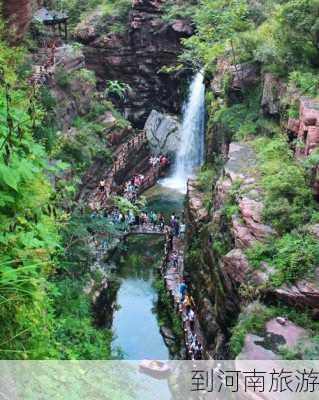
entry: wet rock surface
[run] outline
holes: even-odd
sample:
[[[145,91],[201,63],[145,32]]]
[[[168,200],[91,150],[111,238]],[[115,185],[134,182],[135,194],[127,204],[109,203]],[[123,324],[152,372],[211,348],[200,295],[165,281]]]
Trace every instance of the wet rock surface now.
[[[177,117],[160,113],[153,109],[147,120],[144,129],[146,133],[149,144],[153,153],[156,154],[175,154],[180,144],[180,140],[179,133],[180,125]]]

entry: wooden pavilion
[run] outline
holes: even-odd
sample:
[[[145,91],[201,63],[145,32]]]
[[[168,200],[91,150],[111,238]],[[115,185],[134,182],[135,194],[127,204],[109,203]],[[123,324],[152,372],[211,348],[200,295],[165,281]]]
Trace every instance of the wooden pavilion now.
[[[67,40],[68,36],[68,16],[66,13],[57,11],[49,10],[45,8],[40,8],[34,15],[34,20],[41,23],[46,26],[51,28],[54,34],[58,32],[59,36],[63,37],[64,35],[64,40]]]

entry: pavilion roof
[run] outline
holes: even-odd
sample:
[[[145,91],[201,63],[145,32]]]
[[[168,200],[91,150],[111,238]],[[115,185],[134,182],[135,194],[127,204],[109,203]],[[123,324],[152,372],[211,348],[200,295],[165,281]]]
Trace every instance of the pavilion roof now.
[[[36,21],[41,22],[45,24],[51,24],[64,22],[68,19],[68,15],[66,13],[52,10],[49,10],[43,7],[36,12],[33,17]]]

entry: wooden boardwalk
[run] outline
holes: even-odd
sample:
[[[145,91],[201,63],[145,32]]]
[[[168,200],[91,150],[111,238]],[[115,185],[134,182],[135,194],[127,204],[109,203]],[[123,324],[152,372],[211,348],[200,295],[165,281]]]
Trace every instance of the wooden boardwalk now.
[[[178,256],[178,266],[175,268],[171,259],[163,269],[163,277],[165,281],[166,287],[171,296],[176,308],[176,310],[180,315],[183,325],[185,346],[188,353],[186,358],[191,358],[190,348],[193,341],[194,334],[203,347],[203,356],[205,353],[205,345],[203,335],[198,320],[197,316],[196,303],[193,309],[195,316],[194,332],[192,332],[187,316],[185,307],[182,306],[181,302],[181,298],[179,290],[181,281],[184,277],[184,263],[185,243],[182,237],[174,237],[173,242],[173,250],[167,257],[167,253],[164,258],[167,258],[174,252],[176,252]]]
[[[181,300],[179,290],[181,282],[185,275],[184,266],[185,240],[180,236],[178,237],[174,237],[173,242],[173,249],[168,254],[166,245],[165,248],[166,254],[165,252],[163,263],[161,270],[161,273],[165,282],[165,286],[171,297],[177,313],[179,314],[183,324],[184,334],[184,340],[188,358],[191,358],[190,348],[193,341],[194,334],[203,347],[203,356],[208,356],[205,352],[205,343],[201,328],[198,321],[197,315],[196,304],[193,310],[195,314],[195,318],[194,331],[192,332],[186,313],[186,309],[181,304]],[[165,231],[170,228],[166,225],[163,231],[160,231],[159,227],[154,228],[151,224],[145,224],[132,229],[127,233],[130,234],[159,235],[165,236]],[[178,256],[178,267],[174,267],[173,263],[170,259],[171,254],[176,252]],[[170,260],[166,263],[164,260]]]

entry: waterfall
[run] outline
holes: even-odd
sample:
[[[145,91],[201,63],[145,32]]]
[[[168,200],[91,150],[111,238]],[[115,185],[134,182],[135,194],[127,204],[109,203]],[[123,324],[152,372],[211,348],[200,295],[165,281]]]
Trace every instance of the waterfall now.
[[[164,186],[181,191],[186,192],[187,182],[188,178],[192,176],[196,168],[202,164],[204,153],[204,113],[205,109],[204,105],[205,89],[203,81],[203,74],[200,72],[195,75],[190,85],[189,96],[183,108],[183,117],[179,135],[181,140],[179,149],[177,150],[175,163],[173,168],[173,172],[171,176],[161,182],[163,186]]]

